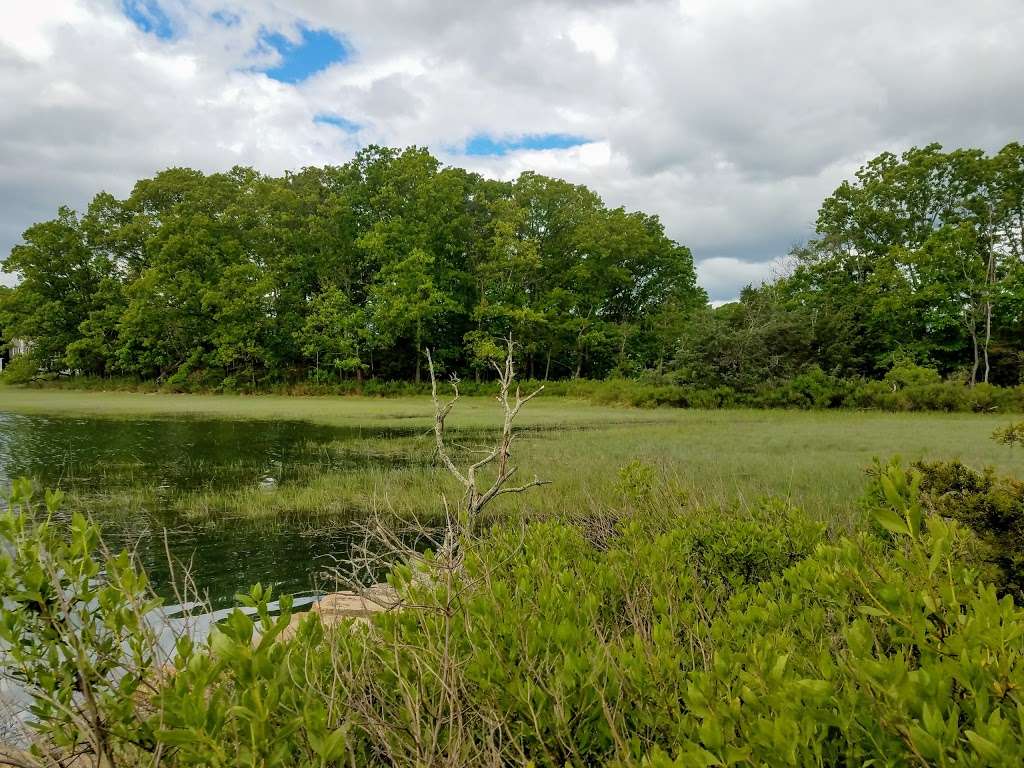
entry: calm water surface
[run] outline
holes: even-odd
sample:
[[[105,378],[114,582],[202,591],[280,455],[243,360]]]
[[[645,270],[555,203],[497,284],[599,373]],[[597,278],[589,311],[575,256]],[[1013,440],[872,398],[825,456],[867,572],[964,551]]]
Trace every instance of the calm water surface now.
[[[166,548],[177,561],[189,563],[198,590],[207,593],[214,608],[231,604],[235,593],[258,581],[275,585],[275,591],[303,595],[315,590],[318,573],[349,551],[350,537],[343,526],[278,517],[270,521],[220,517],[201,521],[187,519],[172,511],[174,497],[190,492],[260,488],[269,493],[279,486],[296,483],[325,471],[340,471],[378,459],[326,448],[330,444],[409,432],[329,427],[307,423],[200,419],[109,419],[28,415],[0,412],[0,486],[6,487],[13,478],[29,476],[39,488],[61,488],[80,494],[100,496],[135,489],[153,490],[143,508],[111,509],[99,504],[92,513],[102,524],[109,543],[133,545],[159,593],[173,601]]]

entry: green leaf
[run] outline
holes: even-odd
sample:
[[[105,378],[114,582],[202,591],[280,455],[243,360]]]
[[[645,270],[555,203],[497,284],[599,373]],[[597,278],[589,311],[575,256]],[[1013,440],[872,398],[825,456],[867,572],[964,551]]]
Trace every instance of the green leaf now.
[[[878,508],[873,511],[873,518],[885,529],[897,535],[909,535],[909,530],[906,521],[892,510],[887,508]]]
[[[858,605],[858,611],[863,614],[877,617],[886,618],[890,616],[889,612],[871,605]]]
[[[964,733],[972,746],[979,755],[987,760],[1002,763],[1003,754],[999,747],[989,740],[981,736],[972,730],[968,730]]]
[[[776,659],[769,674],[769,679],[776,681],[782,680],[789,658],[790,654],[783,654]]]

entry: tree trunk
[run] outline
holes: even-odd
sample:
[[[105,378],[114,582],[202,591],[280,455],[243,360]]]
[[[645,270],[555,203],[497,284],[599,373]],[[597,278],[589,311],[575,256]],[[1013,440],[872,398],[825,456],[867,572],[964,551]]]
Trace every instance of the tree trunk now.
[[[421,384],[421,361],[420,357],[421,353],[421,324],[418,319],[416,323],[415,340],[415,358],[416,362],[415,367],[415,384]]]
[[[986,278],[986,295],[985,308],[986,316],[985,320],[984,359],[984,382],[989,383],[990,370],[989,349],[991,338],[993,302],[992,298],[996,282],[996,262],[994,249],[990,246]]]
[[[986,320],[985,335],[983,347],[984,369],[984,375],[983,380],[985,384],[989,383],[990,370],[989,351],[991,336],[992,314],[992,306],[990,300],[986,302]]]
[[[972,342],[973,358],[973,364],[970,381],[970,386],[973,387],[977,382],[977,375],[980,363],[979,354],[979,348],[976,325],[972,323],[970,330]]]
[[[477,325],[476,330],[479,335],[482,331],[482,321],[483,305],[484,287],[482,281],[478,286],[478,291],[479,299],[477,307]],[[481,382],[481,368],[478,361],[475,367],[475,381],[478,386]]]
[[[550,347],[547,354],[544,378],[545,382],[549,380],[550,369],[552,353],[551,353]]]

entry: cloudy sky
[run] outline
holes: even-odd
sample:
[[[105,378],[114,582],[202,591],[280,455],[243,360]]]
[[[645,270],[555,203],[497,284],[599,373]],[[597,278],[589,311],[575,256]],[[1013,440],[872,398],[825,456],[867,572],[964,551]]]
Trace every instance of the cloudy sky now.
[[[1021,0],[662,0],[548,2],[492,0],[0,0],[0,253],[6,254],[25,228],[66,204],[81,208],[100,188],[124,196],[136,179],[176,164],[214,171],[245,163],[271,174],[312,164],[342,163],[364,144],[427,145],[445,161],[508,179],[527,168],[589,184],[611,205],[658,213],[672,237],[694,249],[701,282],[716,301],[734,297],[742,285],[771,275],[791,246],[810,236],[818,202],[871,155],[935,141],[993,149],[1024,138],[1024,4]]]

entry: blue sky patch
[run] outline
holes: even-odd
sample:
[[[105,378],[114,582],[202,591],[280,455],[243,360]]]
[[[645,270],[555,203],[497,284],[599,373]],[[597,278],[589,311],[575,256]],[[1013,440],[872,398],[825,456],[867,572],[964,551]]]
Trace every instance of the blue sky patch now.
[[[167,40],[173,37],[174,29],[170,19],[156,0],[122,0],[122,11],[143,33],[152,34],[163,40]]]
[[[333,126],[347,133],[356,133],[361,127],[359,124],[338,115],[324,113],[320,113],[315,115],[313,119],[314,123]]]
[[[226,27],[233,27],[240,23],[241,18],[238,14],[225,10],[219,10],[210,14],[210,18],[211,18],[218,23]]]
[[[490,155],[503,156],[513,151],[526,149],[531,150],[564,149],[588,143],[588,139],[583,137],[565,134],[549,133],[524,135],[513,138],[495,138],[486,134],[478,134],[468,139],[465,145],[464,154],[477,156]]]
[[[349,57],[349,50],[341,39],[332,32],[322,29],[312,30],[301,26],[301,41],[296,43],[280,33],[264,33],[261,37],[261,43],[274,49],[280,54],[281,59],[278,65],[263,70],[267,76],[278,81],[291,84],[298,83],[336,63],[344,62]]]

